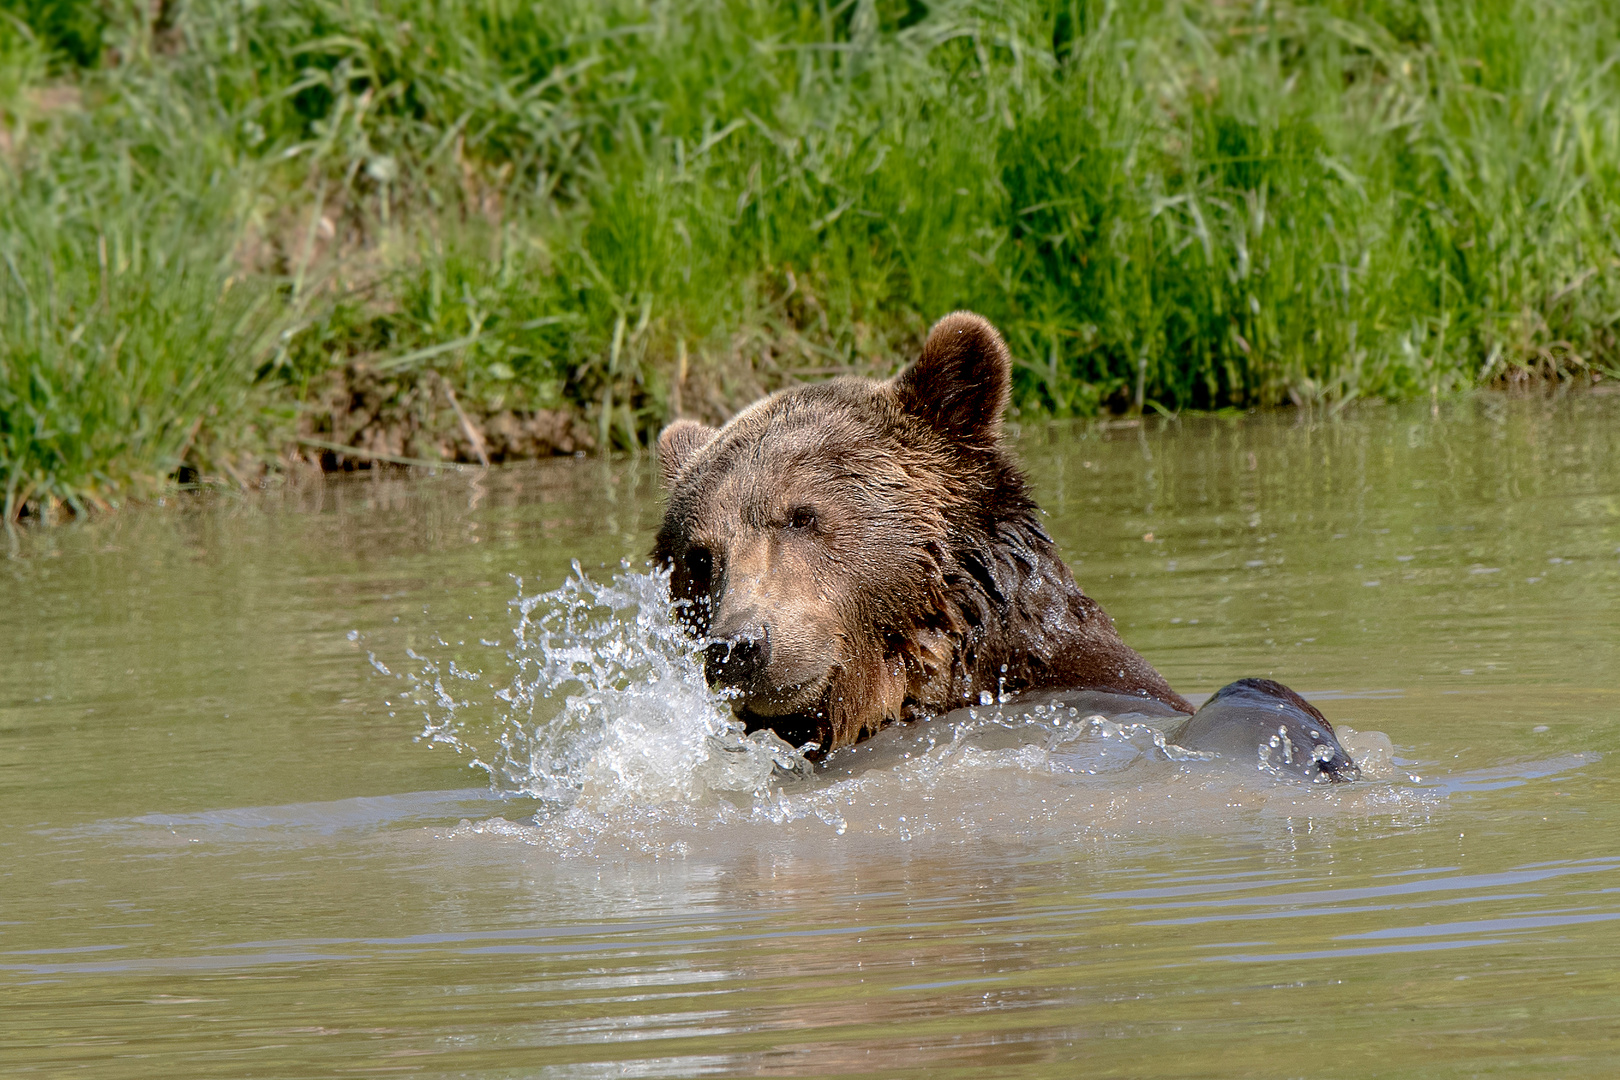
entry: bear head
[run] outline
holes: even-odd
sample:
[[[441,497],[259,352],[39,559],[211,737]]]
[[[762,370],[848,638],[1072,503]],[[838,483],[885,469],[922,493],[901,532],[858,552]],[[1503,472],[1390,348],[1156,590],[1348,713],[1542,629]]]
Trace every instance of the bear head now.
[[[918,703],[961,704],[964,643],[984,616],[962,597],[995,593],[992,548],[1009,520],[1040,532],[1023,479],[1001,447],[1001,419],[1010,394],[1010,357],[996,329],[978,315],[958,311],[934,325],[916,362],[886,382],[848,376],[783,390],[747,408],[719,429],[680,419],[665,429],[658,444],[669,501],[654,552],[655,563],[667,568],[682,621],[707,641],[704,664],[710,684],[731,689],[734,710],[752,728],[771,727],[794,743],[817,741],[823,753],[852,743]]]

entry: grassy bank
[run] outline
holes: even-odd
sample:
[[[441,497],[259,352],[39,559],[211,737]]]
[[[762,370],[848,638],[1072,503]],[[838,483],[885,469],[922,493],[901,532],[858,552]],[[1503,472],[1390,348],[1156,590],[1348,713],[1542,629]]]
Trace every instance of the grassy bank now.
[[[766,389],[839,371],[889,372],[940,312],[972,306],[1003,326],[1019,362],[1016,404],[1028,414],[1329,401],[1442,393],[1503,379],[1614,370],[1620,352],[1620,13],[1603,0],[1271,3],[717,2],[713,0],[326,0],[4,1],[0,38],[0,448],[8,515],[85,507],[191,477],[245,482],[278,461],[479,460],[599,447],[638,447],[675,413],[718,419]]]

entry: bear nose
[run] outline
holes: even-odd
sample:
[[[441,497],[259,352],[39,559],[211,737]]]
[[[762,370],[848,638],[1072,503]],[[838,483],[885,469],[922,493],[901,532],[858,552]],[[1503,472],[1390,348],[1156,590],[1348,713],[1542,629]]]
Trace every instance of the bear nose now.
[[[767,633],[761,632],[758,636],[744,635],[710,644],[705,650],[705,676],[711,686],[744,688],[753,684],[769,663],[769,641]]]

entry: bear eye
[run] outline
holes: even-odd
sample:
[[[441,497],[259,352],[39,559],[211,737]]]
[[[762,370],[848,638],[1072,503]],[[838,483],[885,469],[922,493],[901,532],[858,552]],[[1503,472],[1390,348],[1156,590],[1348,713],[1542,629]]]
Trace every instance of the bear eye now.
[[[713,556],[708,549],[700,547],[692,547],[684,554],[684,562],[687,573],[694,586],[701,590],[706,590],[713,570]]]
[[[809,530],[815,528],[817,521],[817,516],[815,510],[809,507],[797,507],[790,514],[789,527],[796,530]]]

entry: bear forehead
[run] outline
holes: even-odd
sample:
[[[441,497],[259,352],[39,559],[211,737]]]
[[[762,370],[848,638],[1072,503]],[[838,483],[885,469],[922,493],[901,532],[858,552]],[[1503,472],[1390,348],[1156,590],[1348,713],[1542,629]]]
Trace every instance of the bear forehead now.
[[[697,456],[679,486],[697,489],[740,480],[759,483],[828,482],[843,478],[866,483],[879,483],[898,478],[914,435],[908,422],[883,395],[877,383],[851,379],[790,389],[763,400],[734,417]]]
[[[866,379],[843,377],[821,383],[790,388],[769,396],[744,409],[722,428],[715,441],[717,445],[751,444],[791,437],[820,434],[827,436],[836,434],[877,436],[894,433],[901,423],[891,397],[880,384]]]
[[[865,379],[846,378],[780,392],[739,413],[697,454],[672,493],[671,509],[691,524],[719,525],[721,518],[762,525],[798,503],[817,502],[824,510],[887,514],[909,505],[913,516],[932,517],[941,500],[919,496],[943,479],[949,465],[930,444],[926,433],[893,405],[882,385]]]

